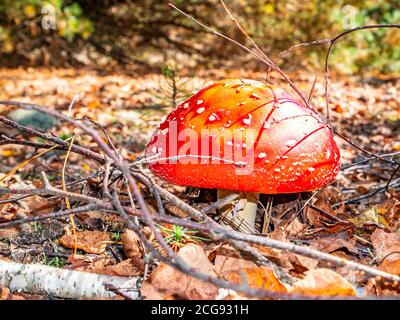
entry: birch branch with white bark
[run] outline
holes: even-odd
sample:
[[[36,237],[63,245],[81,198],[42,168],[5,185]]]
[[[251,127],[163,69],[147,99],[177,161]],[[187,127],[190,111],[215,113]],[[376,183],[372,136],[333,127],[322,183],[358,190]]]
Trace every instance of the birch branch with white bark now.
[[[105,275],[100,275],[92,273],[56,268],[38,264],[24,264],[4,261],[0,261],[0,286],[7,287],[13,292],[23,292],[54,296],[61,298],[79,299],[84,298],[92,299],[95,298],[112,298],[116,296],[114,292],[106,289],[107,285],[118,289],[119,292],[123,292],[124,296],[134,300],[139,298],[136,277],[125,277]]]

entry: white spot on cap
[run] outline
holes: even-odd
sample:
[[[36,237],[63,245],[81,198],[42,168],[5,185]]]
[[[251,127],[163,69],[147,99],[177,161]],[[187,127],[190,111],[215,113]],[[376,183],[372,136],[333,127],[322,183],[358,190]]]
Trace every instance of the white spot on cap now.
[[[203,107],[199,108],[195,111],[199,114],[200,114],[204,112],[205,110],[205,108]]]
[[[217,120],[217,118],[215,114],[213,112],[208,118],[209,121],[213,121]]]
[[[314,172],[315,170],[315,168],[311,167],[309,168],[308,169],[309,172]]]
[[[196,104],[197,102],[197,105],[203,104],[202,103],[205,101],[201,100],[197,100]]]
[[[277,168],[273,170],[276,172],[281,172],[281,169]]]
[[[266,157],[268,155],[264,152],[262,152],[258,154],[258,158],[260,158],[261,159]]]
[[[329,149],[328,148],[326,155],[326,159],[329,159],[331,155],[331,153]]]
[[[252,119],[252,115],[250,114],[245,118],[243,118],[243,123],[247,125],[250,125]]]
[[[184,110],[185,109],[189,108],[189,103],[185,103],[183,106]]]

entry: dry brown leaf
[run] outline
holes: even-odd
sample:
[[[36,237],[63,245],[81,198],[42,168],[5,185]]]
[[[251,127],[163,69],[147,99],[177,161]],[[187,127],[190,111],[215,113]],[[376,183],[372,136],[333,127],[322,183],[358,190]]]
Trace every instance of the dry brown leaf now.
[[[379,267],[379,269],[380,269],[388,273],[399,275],[400,275],[400,259],[392,260],[385,259]]]
[[[340,202],[342,202],[345,198],[342,192],[339,188],[332,186],[328,186],[324,188],[318,193],[317,199],[323,199],[324,202],[328,201],[328,204],[332,204]],[[328,209],[330,213],[331,208],[329,206],[329,210],[328,208],[325,209]],[[318,205],[315,206],[319,207]]]
[[[19,234],[19,232],[17,228],[13,227],[11,228],[1,228],[0,231],[0,240],[6,239],[10,239],[10,238],[14,237]]]
[[[371,236],[371,241],[374,247],[377,261],[380,261],[386,257],[387,260],[395,260],[400,258],[400,235],[397,233],[388,233],[380,229],[376,229]]]
[[[131,230],[126,229],[124,233],[122,234],[121,239],[122,239],[125,253],[129,258],[139,258],[143,256],[143,251],[141,243],[139,238],[135,232]],[[167,254],[162,246],[156,241],[155,236],[153,232],[150,227],[146,226],[141,229],[142,233],[151,244],[156,249],[161,252],[161,254],[165,256]]]
[[[123,243],[125,255],[129,258],[133,258],[133,257],[137,258],[142,256],[142,252],[139,238],[135,232],[131,230],[127,229],[124,232],[121,237]]]
[[[325,222],[323,221],[332,223],[334,221],[319,211],[314,209],[310,206],[306,212],[306,217],[310,223],[316,227],[325,227],[327,223],[322,223]],[[327,213],[335,217],[337,215],[335,211],[331,209],[331,205],[327,202],[327,199],[321,197],[315,202],[314,206]]]
[[[357,217],[349,219],[349,221],[353,223],[357,226],[371,225],[375,225],[381,228],[387,228],[389,225],[381,211],[377,206],[373,206],[369,208],[360,213]]]
[[[308,227],[308,225],[301,223],[297,217],[295,219],[291,219],[287,220],[288,222],[284,227],[284,228],[286,235],[287,236],[291,237],[295,237],[297,236]]]
[[[219,289],[209,283],[197,279],[183,273],[168,265],[161,263],[155,271],[151,275],[149,281],[142,286],[142,294],[146,299],[151,300],[163,298],[170,296],[176,296],[182,299],[186,299],[190,300],[197,299],[213,299],[216,295]],[[179,251],[177,255],[192,268],[212,277],[217,277],[216,273],[204,250],[200,245],[194,244],[188,244]]]
[[[227,280],[233,283],[237,284],[241,284],[246,283],[248,287],[261,289],[268,290],[276,292],[286,293],[288,290],[279,280],[275,275],[273,271],[268,268],[264,267],[255,267],[251,268],[245,268],[239,271],[229,271],[222,276]]]
[[[394,232],[400,230],[400,192],[397,196],[394,192],[391,192],[395,194],[392,198],[387,199],[382,203],[378,205],[379,210],[384,214],[390,225],[390,230]]]
[[[251,246],[255,248],[262,254],[276,263],[285,268],[291,269],[294,266],[290,263],[289,258],[287,253],[280,250],[257,244],[251,244]],[[283,228],[278,227],[268,236],[272,239],[283,241],[287,241],[287,239],[284,230],[281,229]]]
[[[278,264],[282,267],[289,269],[291,269],[293,266],[289,260],[289,258],[288,254],[276,249],[256,244],[251,244],[252,247],[256,249],[263,255],[269,259]]]
[[[318,260],[300,255],[298,254],[288,253],[288,258],[291,264],[292,264],[292,268],[291,271],[301,274],[308,270],[310,270],[315,269],[318,265]]]
[[[22,297],[17,295],[12,294],[9,289],[4,287],[0,287],[0,300],[26,300]]]
[[[318,260],[310,258],[304,256],[282,251],[264,246],[253,244],[251,245],[256,248],[264,255],[281,266],[295,272],[300,274],[308,270],[314,269],[318,264]],[[283,241],[288,241],[284,230],[277,228],[270,234],[270,238],[273,239]]]
[[[110,275],[125,276],[129,277],[130,276],[138,276],[144,273],[144,263],[142,259],[132,258],[131,258],[118,263],[119,264],[111,265],[107,266],[104,270],[104,274]]]
[[[296,294],[316,296],[326,295],[329,296],[355,296],[356,292],[355,288],[345,279],[334,271],[327,269],[322,268],[308,271],[305,278],[296,282],[290,290],[290,293]]]
[[[104,252],[106,248],[107,244],[110,240],[110,237],[108,233],[99,231],[83,231],[81,232],[77,232],[77,248],[82,250],[88,253],[100,254]],[[74,238],[73,233],[69,232],[61,237],[60,242],[65,247],[73,249],[74,247]]]
[[[234,249],[227,245],[225,245],[217,250],[217,254],[215,258],[214,264],[216,272],[220,275],[232,271],[236,271],[241,270],[244,268],[253,268],[258,266],[254,262],[247,260],[241,257],[239,253]]]
[[[330,253],[344,248],[348,250],[349,252],[357,254],[357,249],[354,243],[355,241],[350,242],[345,240],[346,239],[338,238],[326,238],[322,239],[312,240],[310,247],[317,249],[319,251]]]
[[[5,222],[13,220],[17,217],[18,212],[20,209],[16,204],[10,203],[5,203],[7,204],[0,205],[0,222]]]
[[[73,256],[71,255],[68,259],[69,264],[68,268],[73,270],[107,275],[130,276],[138,276],[142,274],[144,270],[144,263],[142,259],[136,259],[134,258],[125,260],[116,264],[115,265],[115,261],[109,258],[78,255]]]
[[[25,199],[22,201],[23,207],[30,211],[28,212],[33,215],[42,215],[51,213],[56,203],[55,201],[50,201],[42,197],[40,197],[35,195]]]

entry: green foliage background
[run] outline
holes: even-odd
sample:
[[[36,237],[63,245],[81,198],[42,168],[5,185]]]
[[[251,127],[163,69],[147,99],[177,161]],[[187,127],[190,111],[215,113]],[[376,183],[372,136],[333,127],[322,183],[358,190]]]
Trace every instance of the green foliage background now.
[[[113,63],[153,66],[172,57],[185,64],[206,67],[218,66],[256,68],[264,68],[260,63],[256,63],[246,54],[224,40],[207,33],[191,21],[183,17],[167,5],[168,1],[156,0],[131,1],[127,0],[99,0],[95,1],[79,0],[1,0],[0,5],[0,62],[4,65],[80,65],[84,64],[109,65]],[[382,23],[400,23],[400,2],[396,0],[335,1],[305,0],[233,0],[226,2],[263,50],[283,64],[303,67],[312,66],[321,66],[325,52],[324,47],[301,48],[280,58],[279,53],[291,46],[302,42],[331,37],[349,28],[349,21],[355,26]],[[334,51],[331,62],[334,69],[345,74],[373,72],[382,73],[400,73],[400,29],[373,30],[353,33],[339,44]],[[174,0],[173,3],[235,39],[244,40],[223,10],[218,0]],[[43,9],[47,5],[51,5],[55,12],[56,30],[46,30],[42,29]]]

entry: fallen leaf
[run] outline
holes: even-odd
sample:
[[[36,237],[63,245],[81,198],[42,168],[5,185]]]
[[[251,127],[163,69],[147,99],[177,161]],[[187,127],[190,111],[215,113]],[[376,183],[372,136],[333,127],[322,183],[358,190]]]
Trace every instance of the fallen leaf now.
[[[251,245],[256,248],[264,255],[276,263],[283,267],[300,274],[308,270],[314,269],[318,264],[318,260],[314,259],[288,252],[283,252],[283,251],[255,244]],[[270,234],[270,238],[273,239],[287,242],[288,240],[286,236],[285,231],[280,228],[277,228]]]
[[[56,203],[56,202],[45,199],[45,198],[34,195],[23,200],[22,203],[23,207],[30,211],[28,212],[33,215],[42,215],[51,213]]]
[[[399,275],[400,275],[400,259],[392,260],[385,259],[378,268],[388,273]]]
[[[308,226],[300,222],[298,218],[297,217],[294,219],[290,219],[288,220],[288,224],[285,225],[284,229],[286,233],[286,236],[292,237],[296,237],[297,236],[308,227]]]
[[[273,271],[268,268],[264,267],[254,267],[250,268],[245,268],[238,271],[231,271],[224,274],[223,277],[227,280],[233,283],[237,284],[241,284],[246,283],[248,287],[253,288],[268,290],[276,292],[286,293],[287,289],[279,280],[275,275]]]
[[[289,261],[292,265],[291,271],[301,274],[308,270],[310,270],[315,269],[318,265],[318,260],[312,258],[306,257],[302,255],[289,253],[288,256]]]
[[[389,226],[381,211],[375,206],[373,206],[368,209],[364,211],[359,215],[357,217],[348,219],[349,221],[353,223],[357,226],[372,225],[370,224],[375,225],[381,228],[386,228]]]
[[[19,232],[17,228],[13,227],[11,228],[1,228],[0,231],[0,240],[6,239],[10,239],[10,238],[14,237],[19,234]]]
[[[142,252],[140,243],[140,239],[134,231],[127,229],[124,232],[121,237],[123,243],[125,255],[129,258],[136,257],[140,257],[142,256]]]
[[[355,254],[357,253],[357,249],[355,246],[355,244],[345,240],[346,239],[338,238],[323,238],[325,239],[320,239],[314,240],[311,242],[310,247],[312,247],[318,250],[319,251],[330,253],[342,249],[346,249],[350,252]]]
[[[145,299],[151,300],[164,298],[170,296],[177,296],[182,299],[186,299],[190,300],[197,299],[213,299],[216,295],[218,291],[218,288],[211,284],[197,279],[185,274],[166,264],[161,263],[155,271],[151,275],[148,282],[146,282],[142,285],[141,292]],[[179,257],[192,268],[212,277],[217,277],[216,273],[204,250],[200,245],[194,244],[188,244],[179,250],[177,256]]]
[[[376,229],[371,236],[371,241],[374,247],[377,260],[378,262],[385,258],[385,260],[395,260],[400,258],[400,235],[397,233],[388,233],[380,229]]]
[[[76,244],[77,248],[82,250],[88,253],[100,254],[104,252],[106,248],[107,244],[110,240],[110,237],[108,233],[99,231],[83,231],[81,232],[77,232],[77,242]],[[74,235],[70,231],[61,237],[60,242],[63,246],[72,249],[74,248]]]
[[[19,210],[19,207],[16,205],[12,203],[5,203],[7,204],[0,205],[0,222],[5,222],[13,220],[16,218]]]
[[[317,269],[308,271],[304,279],[298,281],[294,284],[290,290],[290,293],[314,296],[355,296],[356,292],[355,288],[345,279],[341,276],[335,272],[328,269],[320,268],[322,269]]]
[[[103,257],[94,257],[79,255],[71,255],[66,262],[70,263],[67,269],[73,269],[73,270],[107,275],[128,276],[138,276],[144,273],[144,263],[142,259],[127,259],[116,264],[114,260],[109,258]]]
[[[218,274],[221,275],[228,272],[241,270],[245,268],[253,268],[258,266],[255,263],[249,260],[244,259],[240,255],[236,250],[229,246],[225,245],[217,250],[217,251],[214,263],[215,269]]]
[[[314,209],[311,206],[306,212],[306,217],[309,222],[313,225],[317,227],[323,227],[326,225],[321,221],[330,221],[330,219],[328,218],[319,211]],[[325,212],[326,212],[334,216],[336,215],[334,210],[331,209],[331,205],[323,198],[319,198],[315,203],[314,206]]]
[[[104,271],[104,274],[122,276],[138,276],[144,273],[144,263],[142,259],[139,259],[131,258],[118,263],[119,264],[111,265],[107,266]]]
[[[26,300],[22,297],[17,295],[12,294],[9,289],[4,287],[0,287],[0,300]]]

